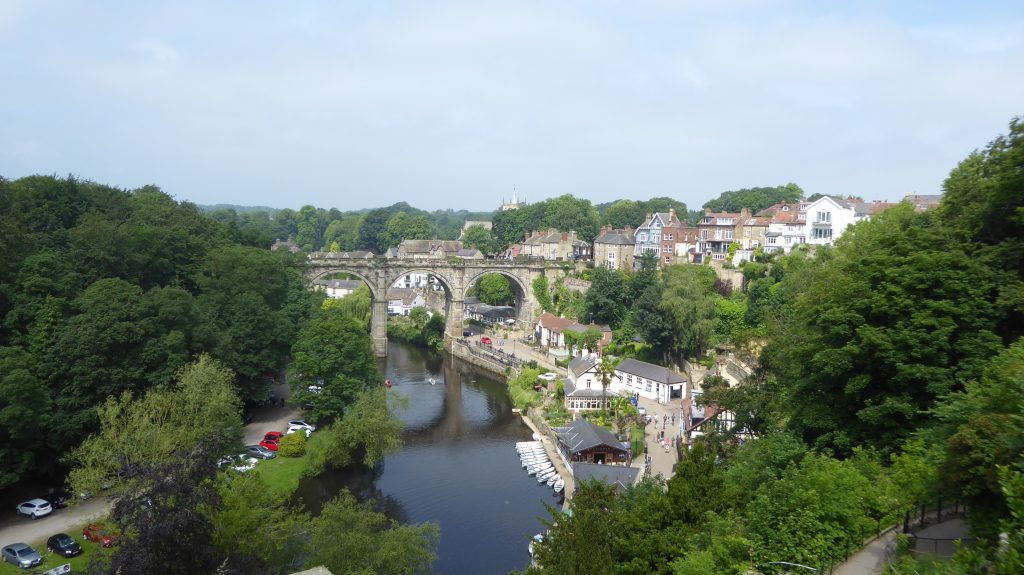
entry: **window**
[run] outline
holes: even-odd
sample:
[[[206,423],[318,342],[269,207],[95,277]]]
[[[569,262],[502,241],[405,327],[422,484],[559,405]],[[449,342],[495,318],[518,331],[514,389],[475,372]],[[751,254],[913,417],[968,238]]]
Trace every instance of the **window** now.
[[[829,223],[831,222],[831,212],[825,211],[819,211],[816,215],[816,222]]]
[[[729,240],[733,239],[733,230],[725,230],[724,233],[724,239]]]
[[[814,239],[832,239],[832,228],[814,228],[812,232]]]
[[[701,231],[701,238],[705,240],[709,239],[709,230],[705,229]]]
[[[666,255],[665,258],[665,262],[666,264],[671,263],[670,261],[671,257],[670,255]]]
[[[665,253],[671,253],[672,251],[671,247],[665,246],[662,248],[662,252]]]
[[[651,382],[648,381],[646,384],[645,389],[646,392],[651,392],[652,388],[652,386]]]
[[[664,239],[668,241],[674,240],[673,239],[673,234],[669,233],[665,233],[667,234],[664,234]]]
[[[637,235],[637,241],[639,242],[646,242],[647,236],[646,234],[642,233]]]

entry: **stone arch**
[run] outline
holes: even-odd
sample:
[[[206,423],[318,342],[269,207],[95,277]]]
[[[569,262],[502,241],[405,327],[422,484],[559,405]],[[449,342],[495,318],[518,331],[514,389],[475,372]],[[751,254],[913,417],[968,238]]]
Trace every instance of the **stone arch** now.
[[[532,320],[533,308],[532,286],[514,271],[495,267],[475,270],[473,274],[467,276],[463,290],[463,298],[465,292],[482,277],[489,274],[499,274],[509,280],[515,297],[516,319],[520,322],[528,322]]]
[[[308,275],[308,284],[311,286],[318,280],[326,276],[341,273],[345,273],[355,276],[366,284],[370,291],[372,301],[377,301],[379,288],[371,278],[370,274],[364,272],[369,270],[344,267],[326,267],[322,268],[318,268]],[[383,298],[386,300],[386,293]]]

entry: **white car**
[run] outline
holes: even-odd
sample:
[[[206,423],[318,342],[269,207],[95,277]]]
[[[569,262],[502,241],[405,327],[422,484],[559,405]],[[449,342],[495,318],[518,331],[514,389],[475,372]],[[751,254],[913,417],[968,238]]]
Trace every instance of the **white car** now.
[[[303,427],[311,432],[316,431],[317,427],[314,424],[308,423],[303,420],[294,419],[287,422],[289,426]]]
[[[286,431],[286,435],[294,433],[300,431],[304,432],[306,437],[308,438],[312,435],[312,431],[309,427],[300,425],[289,425]]]
[[[248,456],[243,454],[232,456],[222,458],[218,463],[218,467],[229,466],[236,471],[241,472],[246,472],[254,468],[258,461],[255,457]]]
[[[641,407],[637,407],[637,411],[640,416],[643,417],[647,415],[647,411],[645,407],[639,406]]]
[[[50,514],[52,512],[52,508],[49,502],[41,498],[37,498],[19,504],[16,508],[16,513],[32,517],[34,519]]]

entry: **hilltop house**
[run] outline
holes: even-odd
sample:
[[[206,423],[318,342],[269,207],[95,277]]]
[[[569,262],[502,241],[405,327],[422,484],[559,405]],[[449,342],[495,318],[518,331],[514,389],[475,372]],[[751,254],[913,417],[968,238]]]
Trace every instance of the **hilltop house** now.
[[[609,269],[633,269],[633,262],[635,246],[635,233],[629,226],[623,229],[613,229],[610,225],[606,225],[594,240],[593,249],[595,266],[603,266]]]
[[[531,234],[527,234],[518,254],[530,257],[541,257],[547,260],[555,260],[568,259],[575,260],[591,258],[591,244],[578,238],[575,231],[562,232],[554,228],[543,231],[535,231]]]

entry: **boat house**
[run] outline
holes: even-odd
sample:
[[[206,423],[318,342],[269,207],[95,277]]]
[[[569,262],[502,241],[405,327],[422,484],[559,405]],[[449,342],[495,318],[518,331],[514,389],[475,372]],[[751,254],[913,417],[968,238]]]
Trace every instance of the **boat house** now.
[[[570,426],[555,429],[558,441],[558,448],[565,460],[571,463],[576,462],[608,465],[617,463],[627,465],[631,462],[630,451],[627,445],[619,441],[610,431],[592,424],[584,419],[577,419]]]

